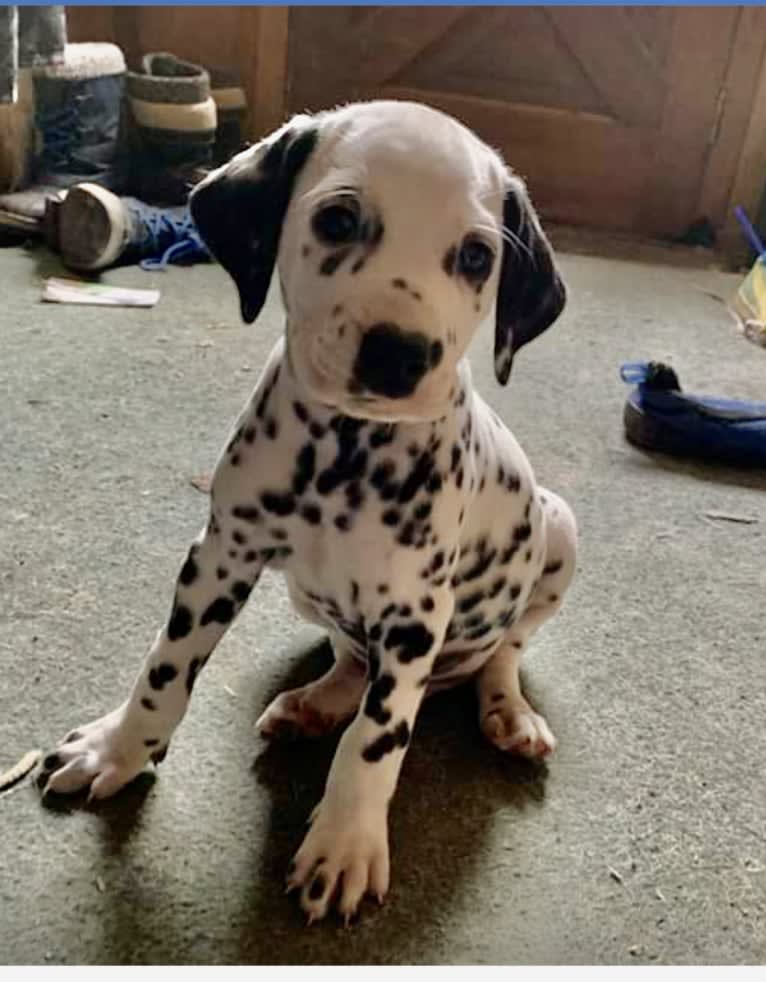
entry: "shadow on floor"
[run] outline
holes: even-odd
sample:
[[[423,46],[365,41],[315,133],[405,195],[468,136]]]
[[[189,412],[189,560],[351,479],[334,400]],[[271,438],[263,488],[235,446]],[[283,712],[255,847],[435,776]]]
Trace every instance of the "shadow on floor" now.
[[[369,932],[394,936],[421,931],[433,935],[431,917],[442,919],[460,892],[462,879],[470,878],[475,865],[482,862],[497,811],[538,806],[544,799],[547,768],[494,750],[479,731],[473,685],[467,685],[428,698],[422,706],[390,816],[392,875],[391,903],[379,912],[371,900],[365,900],[358,925],[347,936],[342,958],[350,963],[370,960]],[[238,956],[243,962],[308,961],[317,943],[316,932],[343,933],[336,915],[310,931],[300,928],[304,921],[296,896],[283,897],[281,888],[288,865],[305,832],[307,817],[320,798],[338,739],[339,734],[318,741],[271,742],[254,763],[253,777],[271,798],[267,835],[253,850],[252,892],[242,907],[252,913],[249,921],[242,924],[238,942]],[[305,684],[329,668],[333,655],[326,641],[307,652],[287,673],[276,691]],[[289,931],[291,936],[288,949],[273,945],[274,936]],[[269,922],[268,934],[263,931],[263,923]]]

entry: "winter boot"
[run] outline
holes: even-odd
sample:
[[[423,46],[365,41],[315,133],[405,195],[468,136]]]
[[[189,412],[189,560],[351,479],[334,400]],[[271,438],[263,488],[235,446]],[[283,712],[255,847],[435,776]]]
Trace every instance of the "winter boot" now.
[[[247,100],[239,75],[230,69],[225,68],[209,67],[211,82],[211,93],[217,109],[217,127],[213,152],[213,165],[218,166],[226,162],[246,146],[244,136],[247,111]]]
[[[187,206],[156,208],[132,197],[120,197],[95,184],[84,183],[69,190],[61,204],[55,207],[55,246],[61,254],[63,262],[73,269],[93,272],[113,266],[139,262],[144,269],[163,269],[168,263],[208,261],[211,257],[199,236]]]
[[[130,190],[144,201],[167,204],[184,204],[191,189],[212,166],[212,153],[216,134],[217,120],[216,104],[211,94],[210,76],[204,68],[167,53],[148,53],[142,60],[142,71],[127,73],[127,88],[131,114],[135,166],[131,175]]]
[[[124,56],[117,46],[107,43],[67,44],[63,62],[34,69],[35,124],[39,148],[32,161],[32,185],[25,190],[0,196],[0,228],[22,228],[29,234],[37,233],[45,210],[46,199],[79,182],[88,181],[119,190],[122,178],[121,113],[125,68]]]

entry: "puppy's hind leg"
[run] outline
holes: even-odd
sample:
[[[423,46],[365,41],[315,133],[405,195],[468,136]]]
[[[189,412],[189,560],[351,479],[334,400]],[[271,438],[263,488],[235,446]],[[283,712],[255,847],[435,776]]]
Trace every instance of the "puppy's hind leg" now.
[[[538,628],[557,612],[574,575],[576,560],[577,532],[573,514],[564,501],[550,492],[543,490],[541,495],[546,521],[546,555],[543,573],[530,598],[527,608],[482,670],[477,681],[481,728],[490,741],[502,750],[534,758],[545,757],[553,752],[557,742],[544,717],[533,710],[521,691],[519,670],[523,654],[529,641]]]
[[[338,634],[332,634],[331,639],[336,661],[333,665],[320,679],[301,687],[283,692],[272,701],[256,723],[256,727],[263,737],[290,737],[298,735],[313,737],[322,735],[356,714],[367,684],[367,667],[364,661],[354,656],[344,638]]]

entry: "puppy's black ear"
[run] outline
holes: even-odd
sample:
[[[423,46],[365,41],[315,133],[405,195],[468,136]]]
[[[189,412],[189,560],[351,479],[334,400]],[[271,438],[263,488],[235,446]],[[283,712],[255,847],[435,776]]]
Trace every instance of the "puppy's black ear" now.
[[[259,143],[234,157],[231,161],[208,176],[194,189],[190,197],[191,215],[202,238],[212,254],[232,277],[238,289],[243,320],[252,324],[263,306],[276,262],[282,226],[296,179],[316,145],[318,134],[309,117],[299,117]]]
[[[504,203],[504,248],[497,295],[494,362],[496,376],[501,385],[505,385],[509,377],[515,352],[549,327],[561,313],[566,299],[565,286],[556,268],[551,247],[542,229],[534,209],[522,185],[516,184],[506,195]]]

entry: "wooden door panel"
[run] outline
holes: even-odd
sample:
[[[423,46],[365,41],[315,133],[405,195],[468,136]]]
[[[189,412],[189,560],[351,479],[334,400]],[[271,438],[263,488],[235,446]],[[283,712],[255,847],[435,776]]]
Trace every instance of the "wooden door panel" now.
[[[678,234],[692,221],[703,190],[705,171],[741,8],[522,7],[332,8],[292,8],[290,13],[289,103],[292,110],[315,109],[358,98],[401,97],[425,102],[456,115],[503,152],[511,165],[526,177],[541,209],[553,219],[653,233]]]

